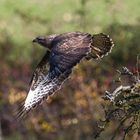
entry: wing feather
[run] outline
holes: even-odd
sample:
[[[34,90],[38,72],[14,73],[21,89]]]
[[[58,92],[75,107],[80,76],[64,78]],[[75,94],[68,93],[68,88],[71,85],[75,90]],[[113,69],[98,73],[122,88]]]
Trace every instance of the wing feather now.
[[[39,82],[43,80],[45,76],[43,75],[46,75],[49,69],[49,65],[48,65],[50,53],[50,51],[46,51],[45,55],[43,57],[36,67],[34,72],[33,73],[30,83],[31,88],[36,88]]]
[[[70,75],[71,71],[72,70],[69,70],[65,72],[58,77],[55,78],[48,84],[43,85],[47,79],[43,80],[38,86],[35,90],[30,89],[25,101],[25,102],[20,111],[18,114],[18,118],[23,118],[29,111],[37,106],[45,99],[49,96],[54,93],[61,88],[61,86],[63,83],[67,78]]]
[[[82,58],[86,56],[88,52],[90,52],[91,47],[90,49],[92,38],[93,37],[89,34],[87,33],[75,32],[71,32],[73,33],[68,33],[60,35],[61,36],[56,37],[52,43],[52,50],[50,54],[50,72],[54,71],[55,75],[58,75],[64,72],[69,69],[73,68]],[[56,72],[56,69],[59,69],[60,72]]]
[[[33,74],[33,76],[31,86],[25,101],[23,105],[21,107],[18,114],[17,113],[17,118],[20,119],[26,116],[26,115],[29,111],[37,106],[45,99],[50,95],[54,93],[56,91],[61,88],[61,85],[64,81],[68,77],[71,72],[71,70],[68,70],[63,73],[64,74],[59,75],[59,77],[52,78],[52,75],[51,77],[49,76],[53,74],[51,73],[47,73],[48,71],[47,65],[48,65],[49,56],[50,52],[46,52],[45,56],[42,59],[36,68]]]

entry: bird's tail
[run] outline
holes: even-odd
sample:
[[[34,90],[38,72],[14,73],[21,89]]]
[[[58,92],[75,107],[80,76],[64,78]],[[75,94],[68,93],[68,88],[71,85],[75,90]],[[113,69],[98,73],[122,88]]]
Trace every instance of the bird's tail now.
[[[92,36],[92,37],[91,52],[90,52],[88,57],[90,58],[99,59],[103,57],[104,56],[108,55],[109,52],[111,52],[111,50],[114,45],[113,41],[112,40],[109,36],[110,35],[108,35],[101,33],[100,34],[96,34]]]

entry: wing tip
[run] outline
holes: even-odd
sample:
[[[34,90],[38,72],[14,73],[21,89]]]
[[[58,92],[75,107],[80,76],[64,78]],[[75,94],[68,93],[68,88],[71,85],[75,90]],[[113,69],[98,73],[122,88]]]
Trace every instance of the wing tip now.
[[[26,107],[22,104],[19,108],[19,109],[15,115],[16,120],[19,121],[20,121],[26,118],[26,116],[30,110],[31,109],[24,108]]]

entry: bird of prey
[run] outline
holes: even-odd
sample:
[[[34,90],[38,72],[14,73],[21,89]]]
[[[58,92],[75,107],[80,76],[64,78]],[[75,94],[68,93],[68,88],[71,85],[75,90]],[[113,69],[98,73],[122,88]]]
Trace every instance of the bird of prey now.
[[[18,114],[18,117],[23,117],[31,110],[35,107],[39,105],[42,101],[55,92],[59,89],[60,89],[64,81],[68,78],[71,73],[73,68],[76,64],[80,62],[81,59],[85,58],[86,60],[93,59],[99,59],[108,54],[111,50],[114,45],[114,44],[111,38],[107,35],[103,33],[97,34],[92,35],[88,33],[78,32],[70,32],[66,33],[50,35],[46,37],[41,36],[37,37],[32,41],[36,43],[37,43],[46,48],[46,52],[39,64],[37,66],[34,72],[32,77],[30,89],[24,103],[23,104]]]

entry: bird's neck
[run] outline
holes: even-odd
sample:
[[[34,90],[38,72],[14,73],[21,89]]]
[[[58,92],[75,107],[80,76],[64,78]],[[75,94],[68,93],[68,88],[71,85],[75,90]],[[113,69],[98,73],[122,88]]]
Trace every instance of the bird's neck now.
[[[40,45],[50,50],[51,48],[51,42],[52,41],[48,40],[45,42],[41,42]]]
[[[46,37],[46,41],[45,42],[41,42],[40,45],[44,46],[44,47],[49,49],[50,51],[51,49],[51,45],[54,39],[57,35],[58,34],[53,34],[55,35],[50,35]]]

